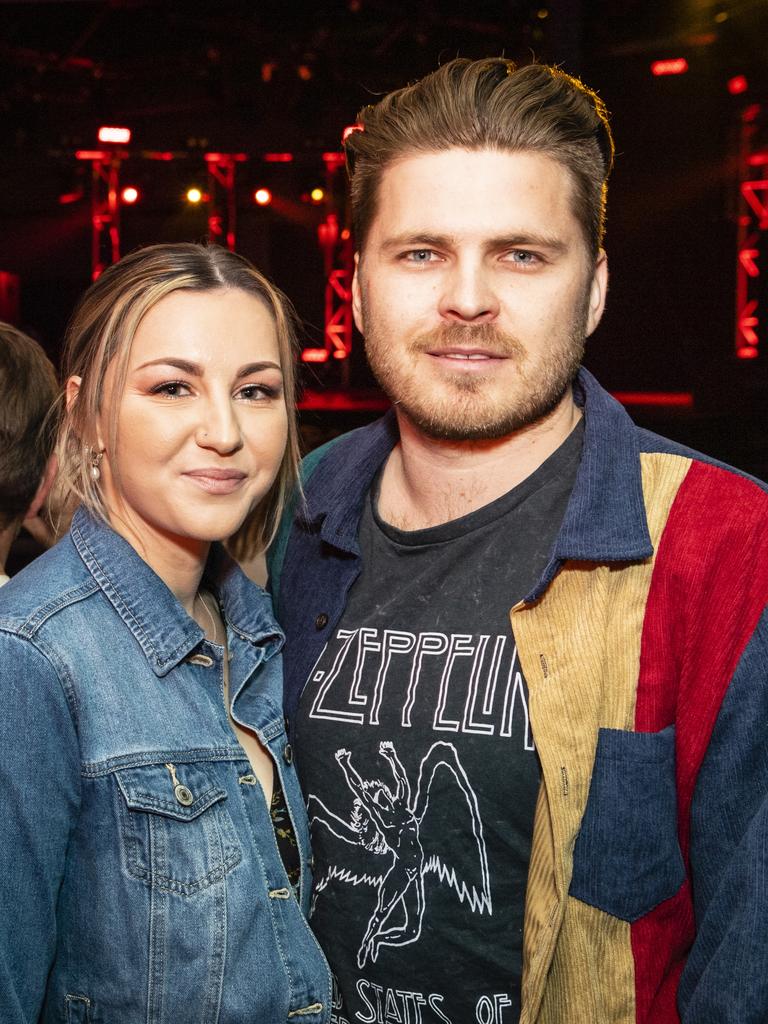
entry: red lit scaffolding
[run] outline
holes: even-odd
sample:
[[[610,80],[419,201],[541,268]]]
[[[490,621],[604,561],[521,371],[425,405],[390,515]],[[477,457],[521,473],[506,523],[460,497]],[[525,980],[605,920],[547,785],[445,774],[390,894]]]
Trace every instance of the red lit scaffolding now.
[[[119,150],[80,150],[75,153],[77,159],[91,162],[91,275],[94,282],[106,267],[120,258],[120,209],[119,174],[122,161],[127,154]]]
[[[761,343],[761,320],[766,314],[760,307],[765,290],[765,276],[768,272],[760,263],[765,260],[765,246],[768,241],[768,147],[761,147],[759,143],[760,122],[765,113],[760,104],[752,104],[743,111],[741,119],[739,165],[739,191],[737,217],[737,246],[735,352],[738,359],[765,361],[764,347]]]

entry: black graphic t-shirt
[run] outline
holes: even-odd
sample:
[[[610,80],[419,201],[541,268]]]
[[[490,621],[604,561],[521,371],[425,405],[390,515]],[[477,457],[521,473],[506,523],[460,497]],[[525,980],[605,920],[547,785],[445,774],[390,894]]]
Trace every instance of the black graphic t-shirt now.
[[[297,765],[307,798],[315,860],[312,924],[336,976],[334,1024],[515,1024],[519,1018],[524,899],[539,771],[528,715],[527,691],[510,625],[509,609],[533,587],[548,561],[575,480],[583,436],[583,423],[534,474],[500,499],[467,516],[430,529],[404,532],[382,522],[376,514],[374,486],[360,525],[363,570],[351,590],[345,612],[312,671],[301,699],[297,722]]]

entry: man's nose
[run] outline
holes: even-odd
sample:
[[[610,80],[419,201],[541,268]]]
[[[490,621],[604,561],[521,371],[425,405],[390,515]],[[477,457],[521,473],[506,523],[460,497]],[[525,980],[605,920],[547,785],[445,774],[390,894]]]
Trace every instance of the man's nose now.
[[[440,302],[440,313],[446,319],[459,322],[478,323],[494,321],[499,313],[499,303],[489,271],[480,260],[469,259],[457,261],[450,269],[444,279],[444,287]]]

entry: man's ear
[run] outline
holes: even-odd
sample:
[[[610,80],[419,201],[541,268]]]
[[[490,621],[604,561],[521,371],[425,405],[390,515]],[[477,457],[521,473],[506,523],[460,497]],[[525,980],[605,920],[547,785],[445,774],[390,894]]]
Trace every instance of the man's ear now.
[[[587,336],[591,335],[598,325],[604,312],[608,286],[608,265],[606,253],[601,249],[596,262],[591,284],[586,329]]]
[[[58,462],[56,454],[52,454],[47,463],[42,477],[35,494],[25,514],[25,519],[37,516],[53,485],[58,469]]]
[[[354,320],[359,331],[364,335],[364,326],[362,310],[362,300],[360,280],[360,265],[359,252],[356,252],[354,257],[355,267],[352,282],[352,305]]]

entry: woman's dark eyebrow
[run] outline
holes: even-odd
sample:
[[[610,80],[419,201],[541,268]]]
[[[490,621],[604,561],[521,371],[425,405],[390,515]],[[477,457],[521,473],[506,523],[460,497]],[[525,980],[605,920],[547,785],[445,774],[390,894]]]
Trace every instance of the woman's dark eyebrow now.
[[[180,370],[188,375],[197,376],[201,376],[203,371],[200,365],[188,361],[173,357],[163,357],[149,361],[135,368],[139,370],[152,366],[159,365],[166,365]]]
[[[248,364],[239,370],[237,376],[238,379],[260,372],[267,369],[274,369],[282,374],[282,370],[279,364],[272,361],[265,360]]]
[[[150,366],[161,365],[172,367],[191,376],[200,377],[204,375],[204,369],[198,364],[173,357],[161,357],[161,358],[149,361],[137,367],[136,370],[141,370]],[[240,379],[267,369],[274,369],[282,373],[280,365],[272,361],[266,360],[247,364],[238,371],[236,377]]]

